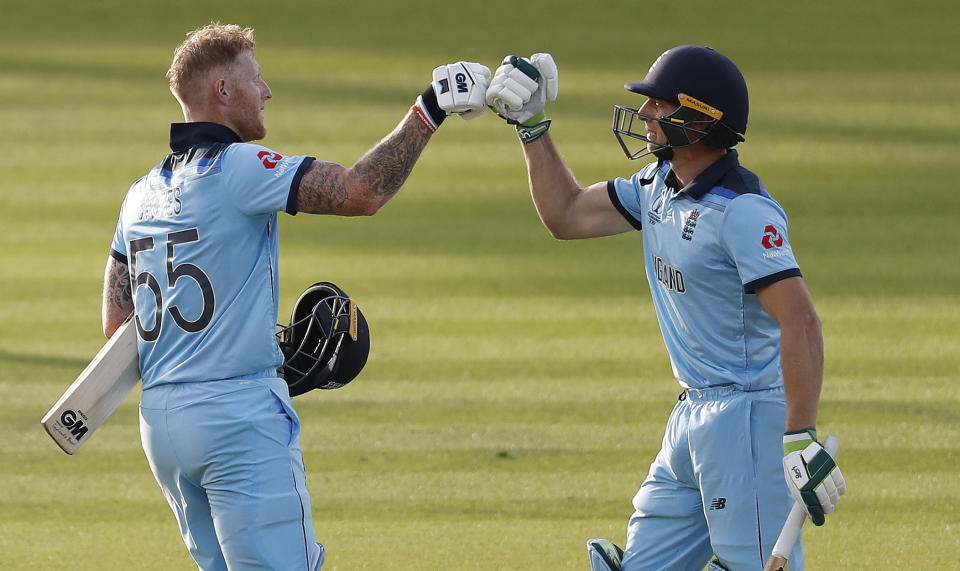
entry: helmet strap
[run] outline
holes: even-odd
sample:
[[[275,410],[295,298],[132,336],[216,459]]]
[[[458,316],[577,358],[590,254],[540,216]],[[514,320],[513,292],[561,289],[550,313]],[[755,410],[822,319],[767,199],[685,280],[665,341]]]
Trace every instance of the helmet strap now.
[[[665,161],[673,157],[673,148],[661,148],[654,151],[653,155],[657,157],[658,161],[656,167],[651,172],[650,177],[638,179],[638,183],[643,186],[650,184],[653,182],[657,174],[661,169]]]

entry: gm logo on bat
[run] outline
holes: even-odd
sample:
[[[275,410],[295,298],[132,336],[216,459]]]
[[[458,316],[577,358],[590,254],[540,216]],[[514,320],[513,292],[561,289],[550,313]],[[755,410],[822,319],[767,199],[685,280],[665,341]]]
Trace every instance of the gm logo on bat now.
[[[79,416],[86,416],[69,409],[65,409],[60,416],[60,422],[65,428],[69,430],[72,436],[78,441],[88,432],[88,428],[84,423]]]

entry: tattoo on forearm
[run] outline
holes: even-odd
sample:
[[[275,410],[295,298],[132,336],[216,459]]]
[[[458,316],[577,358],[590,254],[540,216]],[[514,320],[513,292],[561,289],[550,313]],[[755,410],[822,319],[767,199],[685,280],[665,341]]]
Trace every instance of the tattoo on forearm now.
[[[381,196],[390,197],[396,193],[408,177],[430,137],[430,133],[418,118],[413,118],[413,128],[409,127],[411,114],[408,119],[358,161],[354,167],[361,177]]]
[[[298,208],[304,212],[339,214],[344,212],[344,208],[358,188],[366,189],[376,197],[378,202],[383,203],[395,195],[409,176],[423,149],[429,140],[431,133],[413,113],[409,113],[397,128],[363,156],[350,170],[336,163],[317,160],[308,170],[301,181],[298,191]]]

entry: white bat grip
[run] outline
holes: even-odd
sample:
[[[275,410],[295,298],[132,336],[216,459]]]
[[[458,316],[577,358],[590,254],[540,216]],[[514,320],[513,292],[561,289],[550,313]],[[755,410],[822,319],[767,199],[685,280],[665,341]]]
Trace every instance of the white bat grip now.
[[[778,538],[774,546],[772,553],[772,557],[781,557],[787,560],[796,543],[803,525],[806,519],[806,514],[805,510],[799,502],[795,502]],[[829,434],[823,441],[823,447],[830,455],[835,457],[839,444],[839,439]]]

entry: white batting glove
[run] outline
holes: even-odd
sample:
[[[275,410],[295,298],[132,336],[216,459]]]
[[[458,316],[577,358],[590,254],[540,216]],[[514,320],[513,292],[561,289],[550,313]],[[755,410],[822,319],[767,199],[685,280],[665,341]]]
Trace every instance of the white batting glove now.
[[[431,131],[435,131],[448,115],[456,114],[466,119],[472,119],[482,114],[485,108],[485,95],[491,76],[489,68],[478,63],[460,61],[456,63],[439,66],[433,70],[433,81],[418,98],[412,108]]]
[[[520,126],[531,128],[545,122],[544,109],[546,102],[556,100],[558,93],[558,70],[551,54],[543,53],[535,53],[528,59],[515,56],[506,56],[494,75],[486,94],[486,103],[511,124],[518,125],[518,131],[525,142],[533,139],[525,140]],[[536,138],[549,126],[548,121]]]
[[[485,102],[484,97],[490,84],[490,68],[484,65],[463,61],[443,65],[433,70],[433,88],[437,95],[437,102],[448,115],[456,114],[466,119],[472,119],[479,116],[483,111]]]
[[[832,456],[817,442],[815,429],[810,429],[785,433],[783,439],[784,449],[783,468],[788,487],[795,498],[804,508],[816,526],[824,525],[826,514],[832,513],[838,500],[846,491],[845,479]]]

